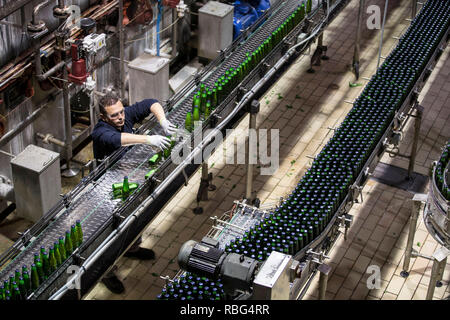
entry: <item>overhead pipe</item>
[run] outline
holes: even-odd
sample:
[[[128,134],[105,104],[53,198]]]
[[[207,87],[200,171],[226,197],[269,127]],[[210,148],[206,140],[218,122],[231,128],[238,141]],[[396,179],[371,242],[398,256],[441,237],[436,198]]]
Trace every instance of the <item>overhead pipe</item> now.
[[[36,76],[39,81],[42,81],[47,79],[58,71],[65,66],[65,62],[63,61],[60,62],[54,66],[49,70],[43,74],[37,74],[37,76]],[[39,60],[40,62],[40,59]]]
[[[178,20],[177,13],[177,9],[175,8],[173,9],[172,10],[172,35],[171,39],[172,45],[172,58],[175,58],[177,55],[177,47],[178,35],[177,33],[178,29],[177,25],[178,27],[177,18]]]
[[[49,107],[49,104],[50,103],[46,102],[42,104],[13,129],[9,131],[4,135],[0,138],[0,148],[4,146],[8,143],[18,134],[40,116],[42,115],[45,110]]]
[[[124,46],[123,13],[123,0],[119,0],[119,17],[118,21],[119,37],[120,64],[119,71],[119,78],[120,96],[123,100],[125,97],[125,88],[124,79],[125,75],[124,68]]]
[[[65,142],[60,140],[56,138],[52,135],[48,133],[47,134],[43,134],[38,132],[37,134],[36,132],[36,137],[37,137],[43,141],[44,143],[51,144],[49,143],[54,144],[60,146],[60,147],[65,148],[66,146]]]
[[[38,21],[36,21],[37,14],[38,14],[40,10],[50,2],[51,1],[47,0],[37,5],[33,8],[32,17],[32,23],[33,25],[37,25],[38,23]]]
[[[0,8],[0,20],[1,20],[7,17],[16,11],[20,9],[26,5],[32,2],[34,0],[13,0],[15,1],[10,1],[5,4],[1,7]]]

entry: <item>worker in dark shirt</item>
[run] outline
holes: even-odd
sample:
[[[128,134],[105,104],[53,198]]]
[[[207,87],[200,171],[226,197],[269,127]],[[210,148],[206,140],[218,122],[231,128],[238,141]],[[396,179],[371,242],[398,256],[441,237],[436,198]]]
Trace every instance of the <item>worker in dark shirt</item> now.
[[[125,108],[119,98],[115,93],[108,93],[99,101],[100,115],[101,120],[96,125],[92,133],[94,158],[98,160],[102,160],[111,154],[122,146],[127,146],[137,144],[148,144],[162,149],[167,148],[170,144],[170,139],[166,137],[157,135],[141,135],[133,134],[133,125],[153,113],[161,125],[166,135],[170,135],[176,132],[176,127],[167,120],[162,107],[156,99],[146,99],[131,106]]]
[[[176,127],[166,119],[164,111],[162,107],[158,101],[154,99],[146,99],[125,108],[116,93],[112,92],[102,97],[99,102],[100,118],[101,118],[94,128],[92,133],[94,157],[98,160],[102,160],[123,146],[128,146],[136,144],[147,144],[162,149],[167,148],[170,144],[170,139],[164,136],[156,135],[140,135],[132,133],[134,124],[141,121],[146,117],[153,113],[162,127],[166,135],[171,135],[176,132]],[[140,247],[141,238],[140,236],[123,256],[145,260],[155,259],[155,253],[150,249]],[[123,293],[125,289],[122,283],[115,274],[113,266],[113,270],[103,277],[102,281],[110,291],[118,294]]]

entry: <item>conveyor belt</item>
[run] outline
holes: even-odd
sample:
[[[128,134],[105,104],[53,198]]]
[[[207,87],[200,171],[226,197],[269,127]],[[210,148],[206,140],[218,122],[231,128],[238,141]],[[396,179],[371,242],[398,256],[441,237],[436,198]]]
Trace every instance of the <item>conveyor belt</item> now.
[[[122,200],[116,200],[112,198],[111,185],[122,180],[124,176],[128,176],[130,182],[136,182],[142,185],[145,181],[144,176],[150,169],[146,161],[158,151],[147,145],[138,145],[133,147],[119,160],[106,170],[106,172],[95,181],[92,181],[86,186],[69,202],[67,207],[59,212],[54,219],[38,235],[31,239],[27,246],[4,267],[0,273],[1,281],[7,280],[8,276],[23,265],[30,266],[33,262],[33,254],[38,252],[41,246],[48,248],[74,224],[76,220],[80,220],[83,228],[84,241],[90,240],[96,233],[122,205]],[[272,13],[263,24],[243,43],[237,47],[231,55],[224,60],[222,64],[207,76],[203,82],[210,86],[227,68],[237,66],[242,62],[246,52],[250,52],[255,48],[289,16],[298,4],[298,0],[285,0],[272,9]],[[188,96],[176,104],[168,115],[169,120],[183,128],[185,116],[191,107],[193,91]],[[151,129],[150,134],[160,134],[161,130],[159,126]]]

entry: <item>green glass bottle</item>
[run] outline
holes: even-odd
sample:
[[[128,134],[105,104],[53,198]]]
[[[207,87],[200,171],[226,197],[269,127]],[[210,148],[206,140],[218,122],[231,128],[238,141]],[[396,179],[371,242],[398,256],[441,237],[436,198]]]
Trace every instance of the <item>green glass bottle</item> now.
[[[3,286],[6,292],[6,290],[9,290],[10,286],[9,285],[9,281],[8,280],[4,280]]]
[[[43,269],[43,266],[39,258],[36,263],[36,267],[39,278],[39,283],[41,283],[46,279],[45,276]]]
[[[22,300],[22,299],[19,288],[17,287],[15,287],[13,295],[13,300],[18,301]]]
[[[195,127],[195,122],[198,121],[200,121],[200,115],[199,108],[197,106],[194,108],[193,119],[194,125]]]
[[[30,276],[28,271],[26,271],[22,273],[23,281],[24,279],[24,284],[26,292],[26,293],[28,296],[31,290],[31,281]]]
[[[82,221],[78,220],[76,222],[76,231],[78,243],[78,247],[82,244],[83,240],[83,233],[82,229],[81,222]]]
[[[22,301],[23,299],[24,301],[27,296],[27,291],[25,287],[25,283],[23,278],[21,277],[20,276],[18,285],[22,299]]]
[[[57,268],[57,263],[54,252],[54,248],[52,247],[50,247],[49,254],[49,261],[50,273],[53,273]]]
[[[147,179],[151,177],[156,171],[156,169],[154,169],[150,170],[145,176],[145,179]]]
[[[0,300],[6,300],[5,295],[5,291],[4,286],[0,286]]]
[[[73,247],[70,234],[70,231],[66,231],[65,236],[64,242],[66,254],[67,258],[71,255],[73,251]]]
[[[15,283],[15,279],[14,275],[11,274],[9,278],[9,284],[8,288],[12,293],[13,289],[13,283]]]
[[[312,8],[312,0],[307,0],[306,9],[306,13],[310,13]]]
[[[157,153],[153,155],[149,160],[149,165],[152,166],[157,164],[160,159],[159,155]]]
[[[14,279],[15,277],[15,282],[18,283],[19,281],[20,276],[21,278],[21,274],[20,270],[16,269],[15,271],[15,275]]]
[[[46,278],[50,275],[50,266],[49,257],[46,251],[45,253],[44,251],[42,264],[43,268],[44,274]]]
[[[210,116],[211,112],[211,103],[208,101],[206,105],[205,113],[204,117],[205,115],[205,119],[206,119]]]
[[[41,261],[42,262],[43,262],[43,258],[45,251],[46,251],[44,246],[41,246],[40,251],[40,257],[39,257]]]
[[[58,268],[62,263],[61,255],[60,252],[59,245],[57,241],[55,241],[54,244],[54,253],[56,261]]]
[[[62,237],[59,237],[59,251],[61,259],[61,263],[64,262],[67,258],[67,253],[65,248],[64,237],[60,236]]]
[[[36,264],[32,264],[31,269],[31,288],[33,291],[37,289],[39,286],[40,282]]]
[[[125,176],[123,181],[122,190],[122,195],[124,198],[128,197],[130,193],[130,189],[128,180],[128,176]]]
[[[201,97],[201,101],[200,110],[201,114],[204,114],[206,107],[207,98],[207,94],[205,93],[203,93]]]
[[[192,116],[191,112],[187,112],[185,122],[185,129],[190,132],[192,132]]]
[[[5,295],[5,300],[12,300],[12,296],[10,291],[8,290],[4,291],[6,292]]]
[[[72,245],[74,251],[78,246],[78,238],[77,234],[76,227],[75,225],[71,225],[71,228],[70,233]]]

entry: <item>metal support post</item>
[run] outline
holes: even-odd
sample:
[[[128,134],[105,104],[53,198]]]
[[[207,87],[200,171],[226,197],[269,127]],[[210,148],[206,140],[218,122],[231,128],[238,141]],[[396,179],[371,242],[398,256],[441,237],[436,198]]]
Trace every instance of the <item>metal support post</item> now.
[[[359,10],[357,23],[356,38],[354,53],[353,62],[353,69],[357,80],[359,77],[359,72],[360,52],[360,46],[361,30],[361,26],[363,18],[363,13],[365,6],[365,0],[360,0]]]
[[[399,274],[405,278],[409,276],[410,259],[412,254],[414,237],[416,230],[417,222],[422,202],[426,202],[427,194],[415,194],[412,200],[413,202],[412,206],[412,210],[410,218],[410,223],[407,242],[405,250],[405,255],[403,265],[403,271]]]
[[[327,48],[328,47],[323,45],[323,32],[319,35],[318,40],[318,48],[321,48],[322,52],[321,59],[324,60],[329,60],[329,58],[326,54]]]
[[[320,272],[319,281],[319,300],[325,300],[327,285],[328,277],[331,270],[331,266],[321,263],[323,264],[319,265],[318,270]]]
[[[411,22],[412,24],[412,20],[415,18],[417,11],[417,0],[412,0],[412,5],[411,18]]]
[[[426,300],[432,300],[434,295],[435,287],[441,287],[442,285],[441,281],[443,276],[443,271],[444,273],[448,255],[449,257],[450,251],[445,247],[440,247],[433,255],[433,263],[430,280],[427,293]]]
[[[253,140],[257,139],[256,134],[256,116],[260,109],[260,105],[259,101],[253,100],[249,107],[249,138],[248,143],[246,147],[246,151],[248,156],[247,170],[246,185],[246,199],[250,202],[254,202],[255,200],[253,196],[253,166],[254,166],[252,157],[256,156],[257,150],[254,149],[257,148],[257,143]]]
[[[410,179],[412,178],[412,174],[414,170],[415,158],[416,158],[417,148],[419,138],[421,123],[423,111],[423,107],[417,104],[416,106],[417,114],[415,120],[414,131],[414,135],[411,153],[409,163],[408,170],[408,174],[407,178]]]
[[[208,191],[212,191],[216,190],[216,186],[215,186],[211,183],[212,181],[212,173],[208,173],[208,165],[207,161],[202,163],[202,175],[200,184],[197,195],[197,206],[193,211],[195,214],[199,214],[203,213],[203,209],[199,205],[200,201],[207,201],[208,199]]]
[[[384,10],[382,26],[380,40],[379,52],[377,66],[377,70],[378,70],[380,62],[382,46],[383,44],[383,39],[385,23],[387,11],[388,5],[388,0],[385,0],[385,6]]]

